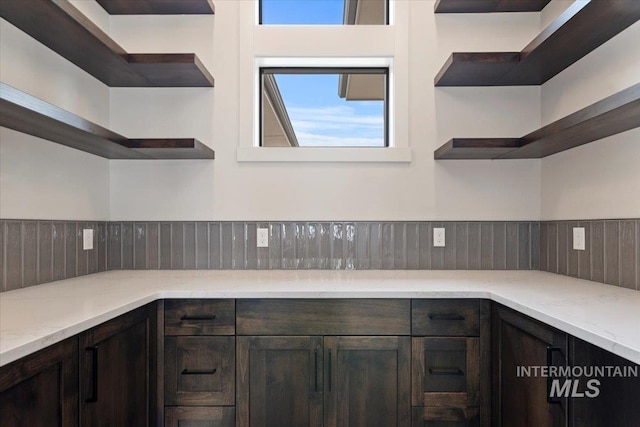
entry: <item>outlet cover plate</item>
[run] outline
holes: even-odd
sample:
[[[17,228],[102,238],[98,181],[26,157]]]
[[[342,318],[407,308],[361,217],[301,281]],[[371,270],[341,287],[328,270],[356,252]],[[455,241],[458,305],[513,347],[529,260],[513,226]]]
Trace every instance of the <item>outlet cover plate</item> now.
[[[573,227],[573,249],[582,251],[586,250],[586,244],[585,227]]]
[[[92,229],[83,229],[83,250],[93,250],[93,246],[94,230]]]
[[[269,244],[269,232],[268,228],[257,228],[257,247],[260,248],[268,248]]]
[[[445,247],[445,228],[434,228],[433,231],[433,246],[436,247]]]

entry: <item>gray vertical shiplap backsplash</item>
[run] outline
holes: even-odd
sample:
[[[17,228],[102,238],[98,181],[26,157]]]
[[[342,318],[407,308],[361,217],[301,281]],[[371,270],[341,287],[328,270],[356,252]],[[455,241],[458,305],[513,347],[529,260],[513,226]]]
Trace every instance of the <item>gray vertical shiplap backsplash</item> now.
[[[0,220],[0,291],[12,290],[63,279],[85,275],[107,270],[106,236],[107,222],[38,221],[34,220]],[[94,229],[94,250],[82,251],[82,229]]]
[[[640,220],[629,219],[621,220],[553,221],[540,223],[540,270],[604,283],[636,290],[640,290]],[[572,250],[573,227],[585,227],[585,251]]]
[[[259,269],[411,269],[480,270],[542,270],[640,290],[640,220],[567,221],[537,222],[524,221],[492,222],[472,221],[424,222],[323,222],[95,222],[0,220],[0,292],[107,270],[186,269]],[[586,251],[574,251],[570,248],[573,226],[584,226],[586,230]],[[94,228],[94,250],[82,251],[82,228]],[[445,227],[447,247],[433,248],[433,227]],[[268,228],[269,248],[256,248],[257,228]]]

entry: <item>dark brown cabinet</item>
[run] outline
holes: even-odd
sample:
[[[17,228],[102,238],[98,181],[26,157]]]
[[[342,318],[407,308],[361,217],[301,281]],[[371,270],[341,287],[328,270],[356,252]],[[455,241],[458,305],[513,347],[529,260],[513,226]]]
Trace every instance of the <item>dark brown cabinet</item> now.
[[[640,426],[640,378],[632,374],[640,375],[640,366],[577,338],[570,337],[570,365],[576,367],[619,367],[621,375],[626,371],[630,375],[604,376],[596,375],[577,378],[579,381],[578,394],[582,394],[589,390],[593,396],[593,390],[586,388],[587,381],[596,379],[597,383],[592,384],[598,393],[595,397],[584,396],[571,398],[569,403],[570,413],[570,427],[598,427],[602,426],[633,427]]]
[[[151,420],[154,413],[155,389],[151,382],[155,379],[154,366],[154,338],[152,325],[155,313],[153,305],[140,308],[102,324],[79,335],[80,365],[80,426],[147,426],[152,424]]]
[[[239,300],[237,306],[238,349],[237,378],[237,427],[283,426],[302,427],[337,427],[342,426],[365,427],[410,426],[410,300],[362,300],[337,299],[333,300]]]
[[[492,322],[493,344],[493,379],[494,393],[493,424],[497,426],[550,427],[562,427],[567,425],[567,398],[549,396],[553,378],[541,375],[541,369],[552,366],[561,367],[567,364],[567,334],[513,311],[494,304]],[[523,368],[532,367],[528,374]]]
[[[54,345],[0,368],[0,425],[15,427],[74,427],[78,425],[78,349],[77,338],[75,337]]]
[[[335,427],[344,426],[365,427],[410,426],[410,349],[411,343],[409,337],[324,337],[324,374],[325,427]]]

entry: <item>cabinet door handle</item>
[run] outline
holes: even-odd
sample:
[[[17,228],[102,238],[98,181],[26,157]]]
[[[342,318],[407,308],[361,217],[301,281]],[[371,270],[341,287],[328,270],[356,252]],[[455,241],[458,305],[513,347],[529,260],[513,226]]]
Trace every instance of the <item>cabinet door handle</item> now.
[[[213,321],[216,319],[216,315],[197,315],[191,316],[187,315],[183,315],[180,319],[182,321]]]
[[[316,393],[318,390],[318,349],[315,349],[314,354],[314,382],[315,386],[314,387]]]
[[[553,366],[553,352],[562,352],[562,348],[553,346],[547,346],[546,351],[547,367],[548,373],[550,367]],[[547,402],[550,404],[561,404],[561,398],[555,398],[551,397],[551,387],[553,378],[549,374],[547,377]]]
[[[328,382],[329,392],[333,391],[332,390],[332,352],[330,348],[328,351]]]
[[[214,369],[196,370],[186,369],[186,368],[182,370],[181,375],[214,375],[217,371],[217,369]]]
[[[92,353],[92,392],[90,397],[85,400],[86,403],[93,403],[97,402],[98,398],[98,345],[85,347],[85,351]]]
[[[454,376],[463,376],[464,372],[458,368],[439,368],[431,367],[433,368],[429,368],[429,372],[431,375]]]
[[[456,320],[460,321],[465,320],[465,317],[459,314],[455,313],[446,313],[444,314],[429,314],[428,317],[432,320],[438,321],[445,320],[449,321]]]

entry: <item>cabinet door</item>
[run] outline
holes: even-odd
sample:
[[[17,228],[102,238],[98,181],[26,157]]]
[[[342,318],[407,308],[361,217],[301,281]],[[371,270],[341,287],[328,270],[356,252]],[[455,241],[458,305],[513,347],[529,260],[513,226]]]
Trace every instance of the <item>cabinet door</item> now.
[[[54,426],[65,427],[77,426],[78,420],[77,411],[78,407],[77,356],[77,338],[72,338],[44,349],[38,352],[0,368],[0,425],[16,427],[50,427]]]
[[[237,415],[237,427],[271,427],[276,426],[299,427],[319,427],[323,425],[322,402],[322,337],[248,337],[237,338],[237,397],[236,401]]]
[[[325,373],[325,424],[330,427],[387,427],[391,426],[406,427],[410,426],[410,337],[324,337]]]
[[[151,365],[151,309],[144,307],[100,325],[80,335],[80,423],[84,426],[149,426],[150,409],[154,401],[150,392],[150,379],[156,375],[150,375]]]
[[[599,384],[595,384],[599,394],[594,397],[575,397],[570,400],[572,427],[596,427],[601,426],[634,427],[640,426],[640,379],[632,374],[628,376],[600,376],[596,373],[591,377],[584,377],[576,378],[579,382],[578,394],[593,390],[587,390],[586,382],[591,379],[599,380]],[[571,337],[571,365],[575,367],[584,367],[586,372],[591,367],[607,367],[620,368],[619,372],[640,373],[640,366],[577,338]]]
[[[165,427],[235,427],[235,408],[231,407],[167,407],[165,410]]]
[[[567,334],[500,306],[496,305],[493,311],[493,329],[494,421],[495,425],[509,427],[514,425],[528,427],[567,426],[567,400],[563,398],[549,398],[551,379],[535,373],[535,369],[550,366],[566,366],[567,348]],[[531,367],[530,375],[523,372],[523,368]]]

